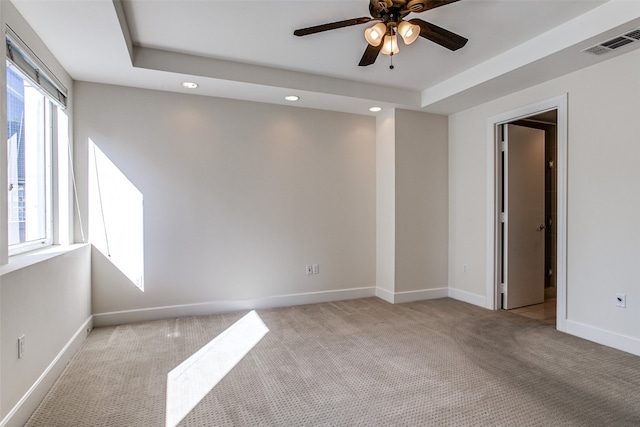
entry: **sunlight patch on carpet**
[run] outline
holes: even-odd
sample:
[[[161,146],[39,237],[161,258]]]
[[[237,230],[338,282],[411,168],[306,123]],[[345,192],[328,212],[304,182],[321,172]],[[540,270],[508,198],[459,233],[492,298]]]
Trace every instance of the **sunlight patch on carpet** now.
[[[175,427],[215,386],[266,334],[269,330],[260,317],[255,311],[251,311],[171,371],[167,376],[166,413],[166,427]]]

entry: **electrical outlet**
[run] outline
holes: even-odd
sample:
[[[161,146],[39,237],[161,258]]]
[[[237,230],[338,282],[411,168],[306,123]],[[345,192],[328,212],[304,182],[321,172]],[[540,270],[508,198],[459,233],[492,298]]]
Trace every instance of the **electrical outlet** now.
[[[24,349],[25,339],[25,335],[22,335],[22,336],[18,338],[18,359],[21,359],[24,355]]]
[[[463,274],[468,274],[469,268],[467,264],[463,264],[462,268]]]
[[[312,267],[313,274],[319,274],[319,264],[313,264]]]
[[[626,295],[624,294],[616,294],[615,306],[621,308],[626,308]]]
[[[313,274],[313,269],[312,265],[306,265],[306,274],[309,275]]]

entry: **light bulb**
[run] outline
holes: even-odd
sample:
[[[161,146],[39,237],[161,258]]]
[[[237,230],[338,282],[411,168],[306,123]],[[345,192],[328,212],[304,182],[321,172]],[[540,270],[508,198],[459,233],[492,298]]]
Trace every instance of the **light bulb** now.
[[[366,29],[364,33],[364,37],[369,44],[373,46],[378,46],[382,41],[386,32],[386,26],[383,22],[379,22],[373,26]]]

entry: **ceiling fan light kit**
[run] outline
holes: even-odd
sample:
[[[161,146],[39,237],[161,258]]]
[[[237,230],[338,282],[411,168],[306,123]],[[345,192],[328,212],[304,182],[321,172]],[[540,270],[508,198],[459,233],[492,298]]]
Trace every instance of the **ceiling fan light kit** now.
[[[380,45],[385,36],[387,29],[385,25],[381,22],[371,27],[367,28],[364,33],[364,36],[369,45],[376,46]]]
[[[364,31],[364,37],[368,44],[358,66],[368,66],[375,62],[379,54],[394,55],[399,53],[397,34],[402,38],[404,43],[408,45],[414,42],[419,36],[436,43],[452,51],[460,49],[467,43],[467,39],[459,35],[418,18],[405,21],[404,18],[411,13],[420,13],[435,8],[459,1],[460,0],[370,0],[369,7],[371,18],[367,17],[356,18],[299,29],[294,31],[294,35],[301,36],[362,24],[374,21],[379,21]]]
[[[393,55],[399,53],[399,49],[398,45],[397,36],[395,35],[385,35],[384,42],[380,53],[388,55]]]
[[[406,21],[403,21],[398,24],[398,33],[403,38],[404,43],[408,45],[412,43],[417,39],[420,34],[420,28],[419,26]]]

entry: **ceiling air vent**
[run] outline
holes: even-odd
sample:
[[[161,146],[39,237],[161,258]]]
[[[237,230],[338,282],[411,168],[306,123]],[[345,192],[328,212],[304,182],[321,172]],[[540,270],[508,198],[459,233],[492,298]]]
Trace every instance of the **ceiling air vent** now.
[[[635,42],[640,40],[640,27],[629,32],[613,38],[586,49],[582,50],[585,52],[597,55],[601,55],[605,54],[625,45]]]
[[[632,38],[636,40],[640,40],[640,28],[638,28],[624,35],[625,37]]]

